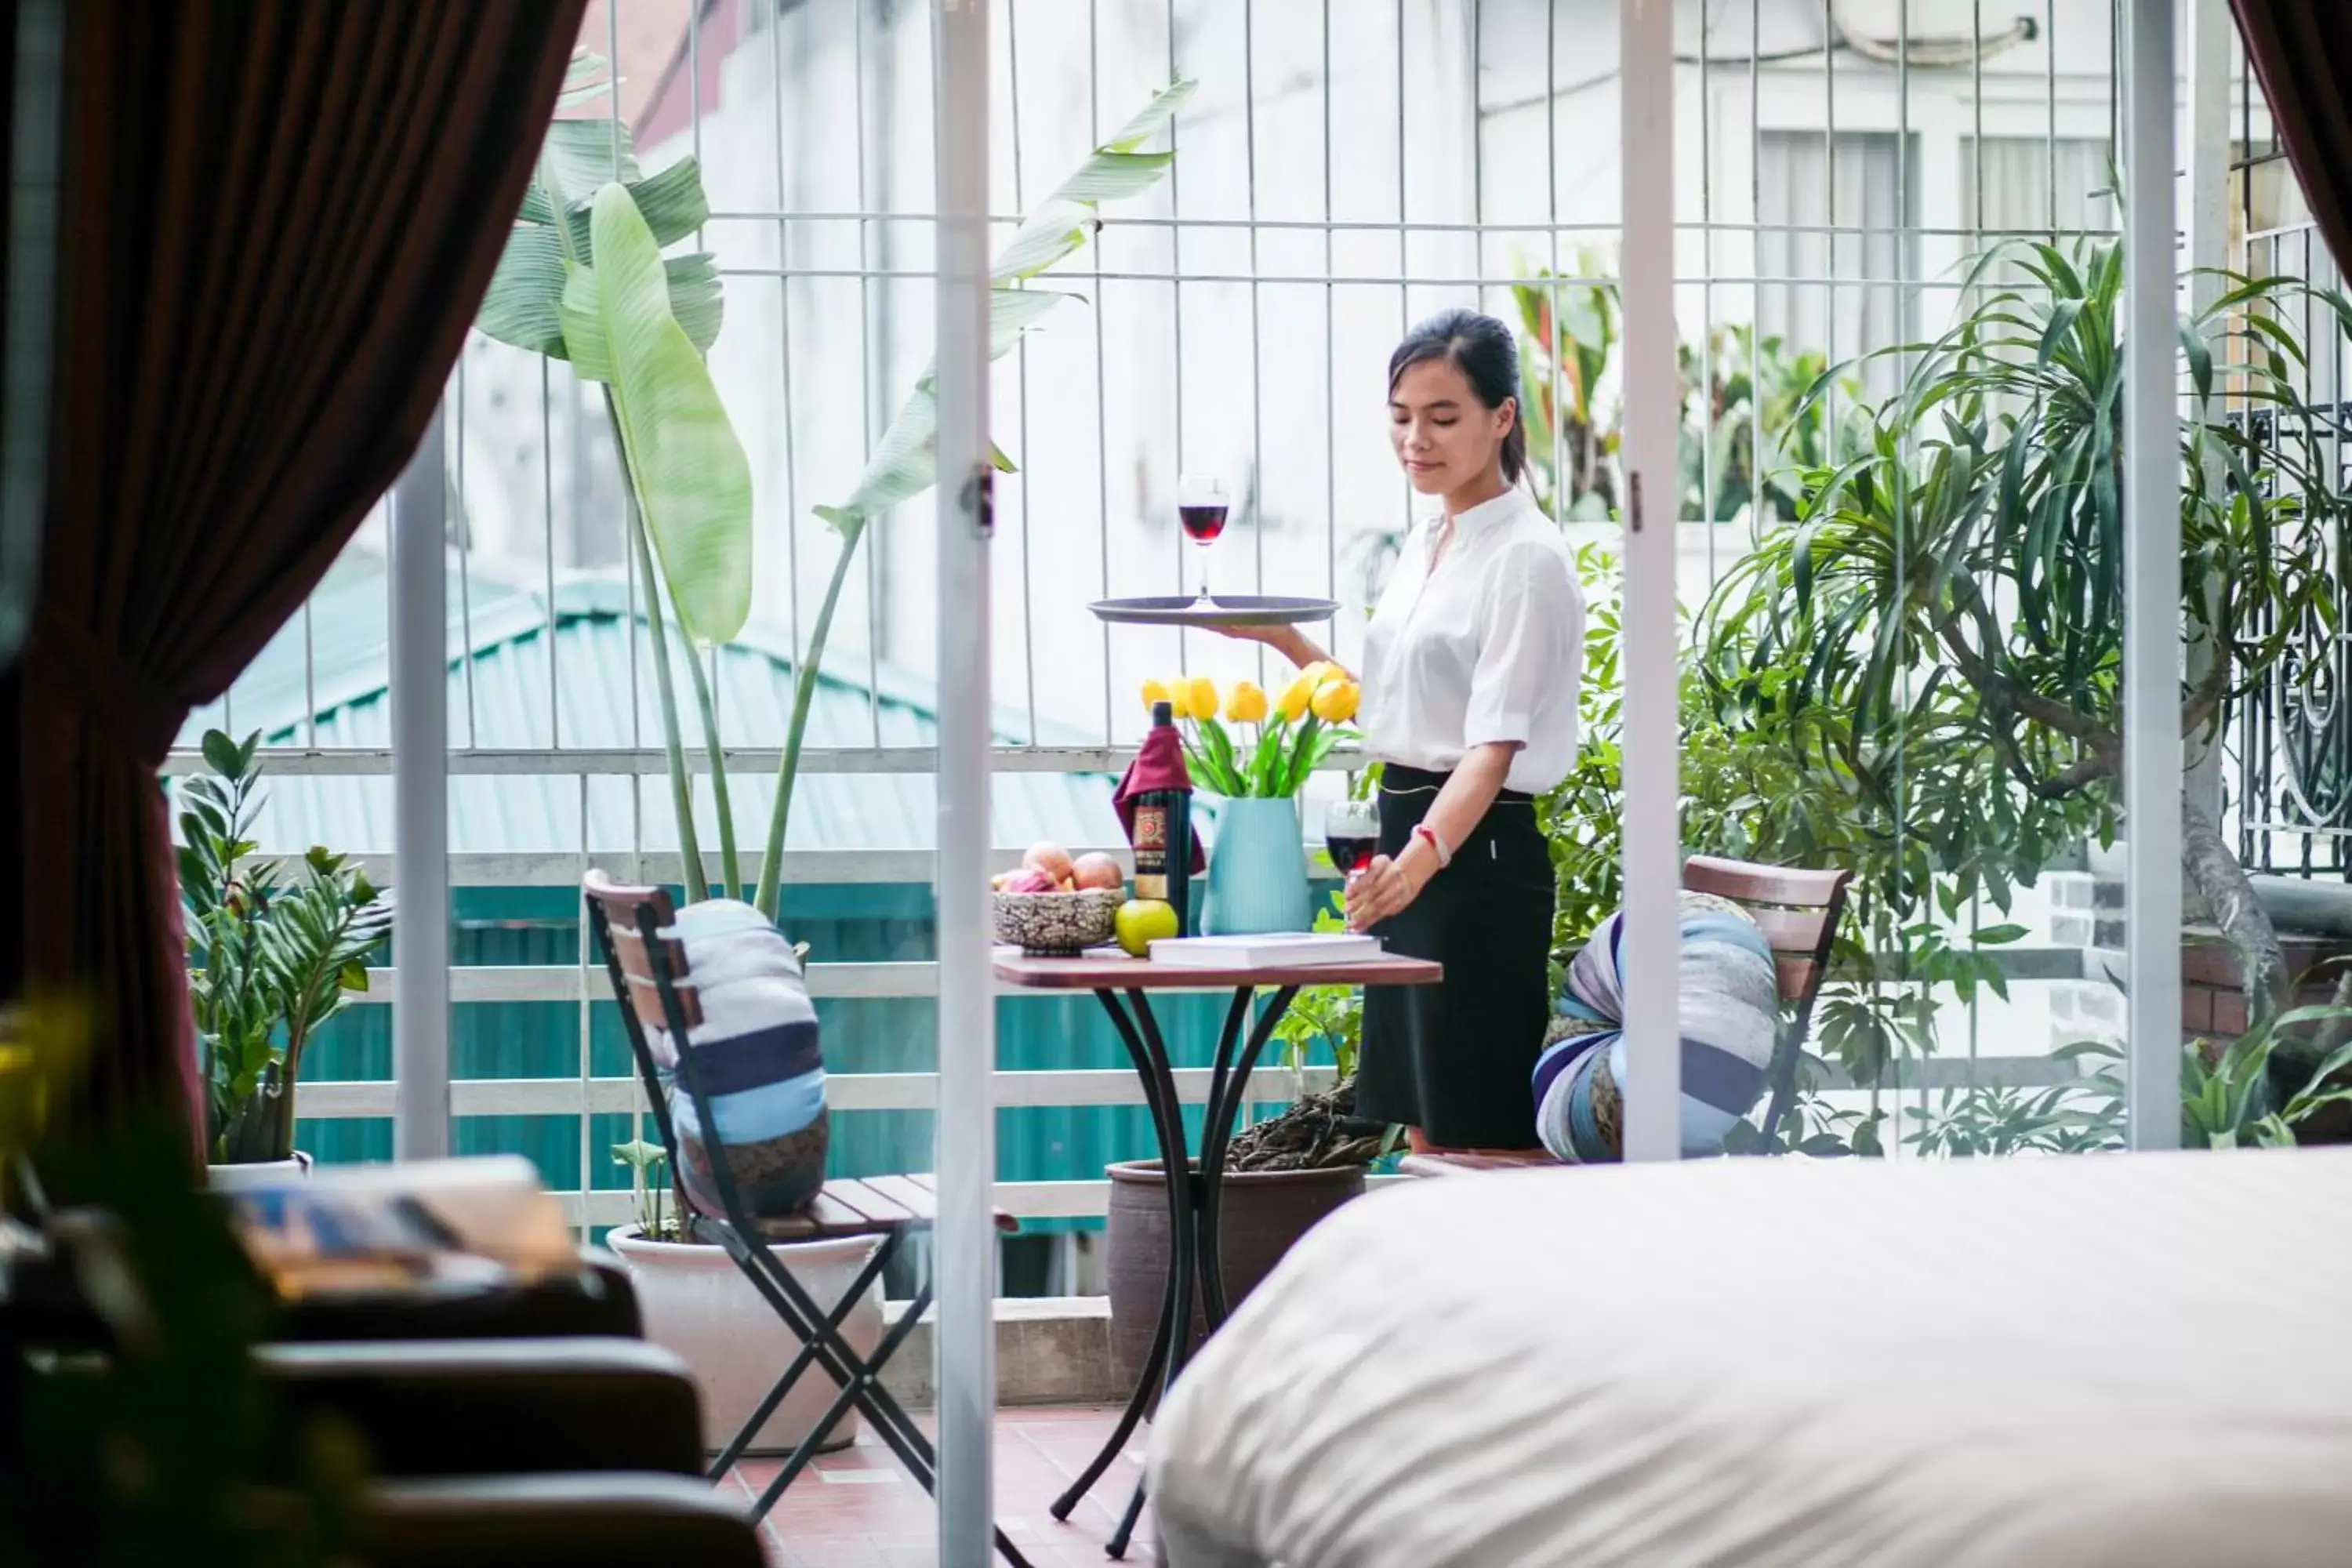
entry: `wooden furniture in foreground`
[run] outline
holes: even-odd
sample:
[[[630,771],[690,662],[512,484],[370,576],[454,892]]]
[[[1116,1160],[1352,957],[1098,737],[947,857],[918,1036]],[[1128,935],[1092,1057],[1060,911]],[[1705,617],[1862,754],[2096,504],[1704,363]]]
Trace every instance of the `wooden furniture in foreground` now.
[[[1712,894],[1738,903],[1753,918],[1774,951],[1780,998],[1789,1008],[1779,1025],[1768,1081],[1768,1127],[1779,1127],[1794,1100],[1796,1072],[1852,878],[1851,871],[1783,868],[1703,856],[1685,860],[1683,881],[1685,890]],[[1408,1156],[1398,1166],[1402,1174],[1435,1176],[1551,1166],[1561,1163],[1547,1153],[1508,1154],[1435,1152]]]
[[[929,1278],[870,1358],[861,1357],[839,1329],[909,1235],[935,1224],[937,1193],[930,1175],[830,1180],[799,1213],[775,1218],[748,1213],[723,1144],[707,1088],[698,1079],[688,1032],[703,1019],[683,943],[669,935],[676,913],[666,889],[617,884],[593,869],[583,881],[589,920],[605,960],[635,1059],[673,1173],[686,1169],[660,1064],[647,1040],[647,1026],[663,1029],[673,1045],[676,1078],[697,1114],[722,1215],[683,1211],[692,1238],[721,1246],[803,1345],[710,1469],[711,1479],[721,1479],[811,1365],[819,1366],[840,1390],[758,1500],[752,1516],[761,1519],[814,1458],[823,1438],[854,1405],[927,1491],[936,1491],[937,1458],[930,1442],[881,1381],[881,1371],[923,1318],[933,1295]],[[775,1244],[872,1235],[880,1244],[836,1303],[824,1308],[810,1296],[773,1249]],[[1028,1565],[1000,1528],[995,1534],[996,1551],[1017,1568]],[[1015,1227],[1010,1215],[997,1214],[999,1230]]]
[[[1091,990],[1108,1014],[1143,1084],[1163,1172],[1188,1171],[1190,1179],[1166,1182],[1170,1212],[1170,1268],[1151,1348],[1123,1415],[1102,1450],[1050,1509],[1055,1519],[1066,1519],[1122,1450],[1159,1386],[1172,1386],[1186,1360],[1195,1286],[1212,1332],[1224,1321],[1228,1307],[1222,1266],[1219,1213],[1225,1157],[1249,1079],[1262,1051],[1301,986],[1322,984],[1407,985],[1434,984],[1444,977],[1441,964],[1419,959],[1385,957],[1364,963],[1234,970],[1181,967],[1109,954],[1072,958],[1026,958],[1007,950],[994,963],[995,976],[1003,984],[1031,990]],[[1197,1157],[1186,1147],[1181,1104],[1166,1047],[1149,1001],[1150,992],[1229,991],[1234,994],[1218,1040]],[[1139,1483],[1107,1550],[1121,1557],[1139,1517],[1145,1492]],[[1262,989],[1274,994],[1251,1024],[1251,1002]]]

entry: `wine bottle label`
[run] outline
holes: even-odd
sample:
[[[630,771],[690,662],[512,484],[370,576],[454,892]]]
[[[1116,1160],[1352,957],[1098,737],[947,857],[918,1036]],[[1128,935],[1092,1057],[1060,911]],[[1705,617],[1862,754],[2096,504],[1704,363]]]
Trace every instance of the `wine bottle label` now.
[[[1166,854],[1168,817],[1164,803],[1138,801],[1133,819],[1132,840],[1136,865],[1135,888],[1138,899],[1163,900],[1167,898]]]

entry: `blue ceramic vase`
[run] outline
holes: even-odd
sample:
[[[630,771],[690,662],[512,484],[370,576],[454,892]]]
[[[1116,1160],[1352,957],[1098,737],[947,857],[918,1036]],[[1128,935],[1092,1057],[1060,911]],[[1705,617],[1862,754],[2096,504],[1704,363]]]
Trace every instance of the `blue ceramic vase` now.
[[[1312,901],[1297,803],[1293,798],[1231,798],[1219,801],[1215,814],[1215,834],[1209,866],[1205,935],[1241,935],[1307,931],[1312,925]]]

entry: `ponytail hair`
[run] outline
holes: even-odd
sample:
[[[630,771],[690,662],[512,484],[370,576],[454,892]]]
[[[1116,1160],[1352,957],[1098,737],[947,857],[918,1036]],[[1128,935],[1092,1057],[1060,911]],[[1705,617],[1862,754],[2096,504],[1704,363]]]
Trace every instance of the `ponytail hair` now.
[[[1513,418],[1502,439],[1499,459],[1506,483],[1518,484],[1529,466],[1524,412],[1516,403],[1520,383],[1517,342],[1509,329],[1497,319],[1457,307],[1428,319],[1412,328],[1391,356],[1388,385],[1392,395],[1403,372],[1414,365],[1441,358],[1460,372],[1486,408],[1498,410],[1507,402],[1513,403]]]

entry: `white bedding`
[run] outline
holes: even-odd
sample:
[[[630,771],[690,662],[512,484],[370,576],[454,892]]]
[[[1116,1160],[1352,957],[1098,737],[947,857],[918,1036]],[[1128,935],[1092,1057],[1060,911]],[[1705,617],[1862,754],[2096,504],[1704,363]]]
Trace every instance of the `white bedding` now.
[[[1549,1564],[2336,1564],[2352,1563],[2352,1150],[1898,1164],[1748,1160],[1458,1176],[1396,1184],[1339,1211],[1298,1245],[1189,1368],[1151,1432],[1149,1468],[1164,1561],[1177,1568],[1506,1568]]]

